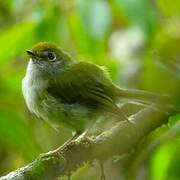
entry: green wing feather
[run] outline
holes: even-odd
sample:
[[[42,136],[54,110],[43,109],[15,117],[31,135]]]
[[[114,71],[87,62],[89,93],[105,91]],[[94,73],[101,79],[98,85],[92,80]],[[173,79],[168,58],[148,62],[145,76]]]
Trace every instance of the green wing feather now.
[[[113,93],[113,88],[114,86],[107,73],[100,67],[96,65],[90,63],[84,62],[77,62],[70,65],[61,73],[56,77],[55,81],[52,81],[49,88],[48,89],[49,94],[54,97],[59,99],[62,102],[68,104],[79,103],[98,110],[103,110],[101,111],[112,113],[112,114],[125,117],[122,112],[117,106],[115,101],[115,97]]]

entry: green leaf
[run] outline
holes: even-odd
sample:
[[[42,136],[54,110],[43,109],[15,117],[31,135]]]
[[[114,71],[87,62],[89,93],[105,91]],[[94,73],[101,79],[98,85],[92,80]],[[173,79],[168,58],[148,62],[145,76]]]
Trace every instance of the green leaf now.
[[[160,147],[152,157],[151,166],[150,173],[151,171],[151,179],[154,180],[168,180],[168,171],[169,167],[171,167],[173,157],[177,156],[176,155],[177,150],[180,148],[180,144],[177,140],[177,143],[173,142],[167,143]]]
[[[0,43],[1,41],[0,48],[0,64],[6,63],[10,60],[15,57],[19,54],[25,49],[33,42],[33,32],[36,26],[36,23],[30,22],[23,22],[25,23],[20,23],[13,26],[1,32],[0,33]]]

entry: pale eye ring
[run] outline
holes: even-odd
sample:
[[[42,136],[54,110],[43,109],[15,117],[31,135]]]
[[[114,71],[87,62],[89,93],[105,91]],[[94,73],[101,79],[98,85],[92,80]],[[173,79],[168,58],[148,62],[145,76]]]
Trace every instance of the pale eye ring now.
[[[56,58],[55,54],[51,52],[48,53],[48,58],[50,61],[54,61]]]

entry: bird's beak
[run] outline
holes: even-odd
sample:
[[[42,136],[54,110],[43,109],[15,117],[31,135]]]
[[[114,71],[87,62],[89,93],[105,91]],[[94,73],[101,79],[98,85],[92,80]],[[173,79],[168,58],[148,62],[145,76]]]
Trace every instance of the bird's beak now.
[[[36,53],[31,50],[26,50],[27,54],[32,58],[36,57],[38,55]]]

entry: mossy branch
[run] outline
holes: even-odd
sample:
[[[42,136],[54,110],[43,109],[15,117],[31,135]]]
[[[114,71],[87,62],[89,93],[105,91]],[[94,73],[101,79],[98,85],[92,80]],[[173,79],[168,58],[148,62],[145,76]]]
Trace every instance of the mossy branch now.
[[[118,123],[113,127],[109,130],[104,132],[96,137],[90,138],[83,136],[79,137],[71,142],[67,143],[56,150],[40,155],[36,160],[29,164],[0,178],[0,180],[10,179],[17,180],[51,180],[56,178],[60,176],[66,175],[74,171],[85,163],[90,163],[96,159],[100,159],[105,160],[115,155],[120,155],[125,153],[129,153],[136,145],[140,140],[146,136],[152,131],[162,125],[162,124],[167,122],[168,116],[173,114],[174,112],[161,111],[154,107],[148,107],[141,110],[137,113],[131,117],[133,124],[126,121],[122,121]]]

